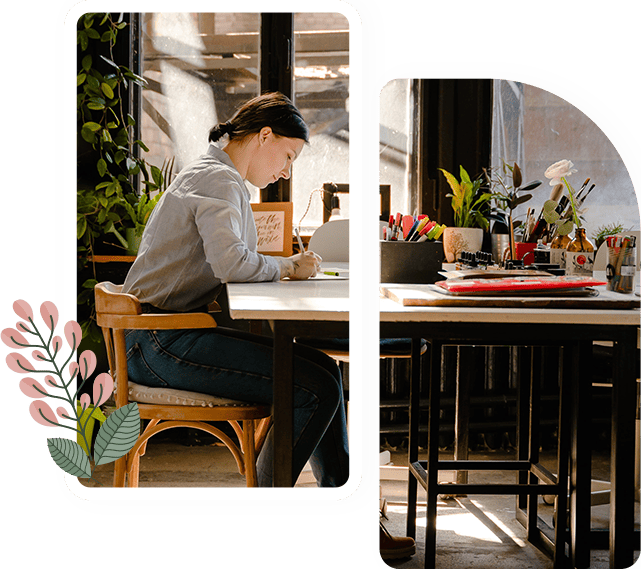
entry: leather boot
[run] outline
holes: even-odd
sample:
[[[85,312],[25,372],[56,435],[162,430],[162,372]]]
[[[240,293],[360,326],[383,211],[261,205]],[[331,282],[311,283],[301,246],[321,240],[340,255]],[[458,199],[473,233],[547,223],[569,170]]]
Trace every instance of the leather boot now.
[[[416,551],[414,538],[408,537],[395,537],[391,535],[381,522],[380,525],[380,553],[383,560],[390,559],[398,559],[412,556]]]

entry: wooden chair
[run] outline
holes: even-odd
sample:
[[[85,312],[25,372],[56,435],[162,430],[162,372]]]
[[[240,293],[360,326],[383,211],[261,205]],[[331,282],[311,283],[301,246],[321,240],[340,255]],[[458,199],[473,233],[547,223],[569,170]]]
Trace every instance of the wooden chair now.
[[[95,290],[97,321],[103,330],[110,369],[115,381],[115,400],[117,409],[133,401],[137,401],[141,419],[150,421],[130,452],[115,463],[114,487],[124,487],[127,480],[129,487],[138,487],[140,457],[145,453],[147,442],[154,435],[165,430],[178,427],[190,427],[210,433],[219,439],[232,453],[237,463],[240,474],[245,476],[248,488],[257,486],[256,457],[265,439],[269,426],[271,411],[270,406],[251,404],[187,391],[139,386],[128,380],[125,338],[124,333],[126,329],[141,329],[146,330],[212,328],[217,325],[211,313],[143,314],[140,302],[135,296],[121,292],[122,286],[107,282],[96,284]],[[209,422],[229,422],[238,438],[240,447],[226,434]]]

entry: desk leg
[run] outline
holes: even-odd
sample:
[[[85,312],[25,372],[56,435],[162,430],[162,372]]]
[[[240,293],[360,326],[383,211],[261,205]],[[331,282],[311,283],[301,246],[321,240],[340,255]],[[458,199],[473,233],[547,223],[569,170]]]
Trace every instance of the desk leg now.
[[[575,342],[564,346],[564,358],[563,381],[570,379],[573,393],[572,432],[570,482],[570,552],[573,568],[580,569],[590,566],[590,528],[591,514],[590,510],[591,472],[590,423],[591,361],[591,342]]]
[[[421,338],[413,338],[411,345],[411,370],[409,402],[409,430],[408,453],[408,466],[418,460],[420,405],[421,371]],[[406,531],[408,537],[416,538],[417,480],[412,473],[408,471],[408,510],[406,524]]]
[[[637,396],[636,391],[636,381],[639,376],[639,368],[636,359],[637,330],[633,327],[624,333],[624,337],[615,343],[614,353],[612,407],[611,462],[610,529],[610,567],[614,569],[629,567],[633,562],[634,538],[634,498],[635,416]]]
[[[555,568],[566,566],[566,544],[568,539],[567,524],[568,501],[567,496],[571,434],[571,425],[567,418],[571,416],[571,405],[572,385],[570,381],[571,377],[564,376],[562,361],[563,354],[559,354],[559,382],[560,386],[559,401],[558,445],[557,452],[557,480],[559,487],[559,493],[555,499],[554,550],[553,559]]]
[[[275,320],[274,324],[273,399],[274,458],[273,473],[274,487],[290,487],[294,486],[292,462],[293,436],[293,339],[292,335],[284,332],[279,322]]]

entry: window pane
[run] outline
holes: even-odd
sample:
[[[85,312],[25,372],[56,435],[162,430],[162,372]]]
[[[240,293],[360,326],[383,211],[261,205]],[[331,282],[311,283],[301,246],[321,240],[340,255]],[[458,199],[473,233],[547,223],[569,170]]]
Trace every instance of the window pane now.
[[[292,200],[294,204],[293,224],[298,224],[303,216],[302,227],[309,230],[322,224],[323,220],[321,185],[326,182],[349,183],[349,115],[348,111],[349,95],[349,42],[348,21],[343,15],[335,13],[297,13],[294,17],[295,41],[294,100],[310,128],[310,142],[294,164],[292,178]],[[341,212],[344,218],[349,216],[349,198],[344,194],[340,194]]]
[[[410,103],[411,89],[411,81],[406,79],[391,80],[381,91],[380,100],[380,137],[379,172],[380,184],[390,184],[391,199],[390,213],[400,212],[407,214],[411,213],[409,205],[409,148],[411,137]]]
[[[209,129],[216,124],[229,119],[241,103],[257,95],[259,91],[258,72],[258,60],[260,15],[255,13],[145,13],[144,17],[142,67],[142,73],[149,83],[148,89],[143,90],[142,139],[151,150],[143,156],[152,164],[161,166],[164,160],[175,158],[174,173],[206,151]]]
[[[586,115],[564,100],[547,91],[525,84],[509,81],[495,80],[494,102],[492,164],[494,168],[500,168],[503,160],[510,163],[516,161],[522,168],[524,181],[539,179],[545,183],[533,192],[533,199],[517,208],[519,219],[523,220],[529,206],[540,212],[543,202],[549,198],[551,187],[544,173],[548,166],[564,158],[572,161],[576,170],[568,180],[574,189],[579,190],[586,178],[590,178],[589,186],[597,184],[584,203],[584,223],[587,235],[591,238],[597,229],[606,224],[621,223],[626,230],[639,230],[639,210],[633,185],[627,170],[615,148],[604,133]]]

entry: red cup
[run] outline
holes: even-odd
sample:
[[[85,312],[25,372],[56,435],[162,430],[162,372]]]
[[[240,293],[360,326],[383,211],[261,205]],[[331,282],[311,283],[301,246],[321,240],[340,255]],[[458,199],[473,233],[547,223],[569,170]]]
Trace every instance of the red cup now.
[[[532,242],[515,242],[515,248],[516,260],[523,260],[523,266],[529,265],[534,262],[534,250],[536,247],[536,243]]]

